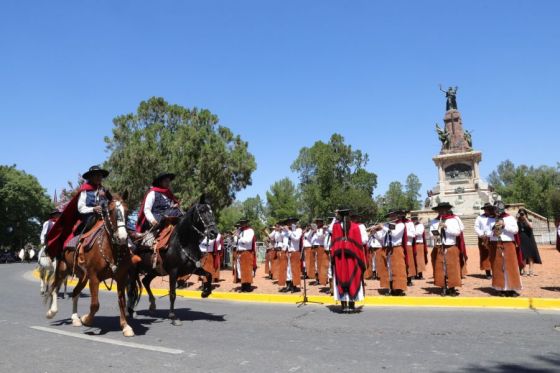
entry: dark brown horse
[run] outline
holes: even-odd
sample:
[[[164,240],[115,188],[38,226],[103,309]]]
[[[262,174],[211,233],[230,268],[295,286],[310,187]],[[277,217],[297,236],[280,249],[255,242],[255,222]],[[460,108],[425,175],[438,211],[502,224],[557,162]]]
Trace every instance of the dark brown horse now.
[[[78,283],[75,287],[72,294],[73,304],[72,324],[77,327],[82,325],[91,326],[95,315],[99,309],[99,287],[101,282],[110,280],[111,285],[115,280],[117,287],[120,315],[120,326],[125,337],[134,337],[134,331],[128,324],[126,318],[126,306],[125,293],[129,278],[129,271],[132,264],[128,242],[128,233],[126,229],[127,207],[125,202],[129,193],[125,192],[122,198],[116,195],[110,196],[108,204],[102,205],[101,221],[102,221],[101,231],[96,237],[89,250],[84,250],[84,263],[78,265],[76,251],[67,249],[57,264],[54,283],[50,285],[45,300],[50,304],[46,317],[51,320],[58,311],[55,291],[66,276],[75,273],[78,279]],[[80,318],[77,309],[79,296],[89,281],[91,299],[90,312]],[[141,284],[135,281],[130,286],[133,292],[138,290]]]

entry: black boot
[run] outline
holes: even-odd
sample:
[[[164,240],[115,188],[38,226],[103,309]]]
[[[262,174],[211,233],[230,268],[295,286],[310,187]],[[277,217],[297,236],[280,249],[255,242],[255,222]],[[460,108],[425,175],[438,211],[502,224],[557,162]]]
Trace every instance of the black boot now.
[[[416,279],[420,280],[424,280],[423,274],[421,271],[416,277]]]
[[[407,286],[411,287],[413,286],[412,277],[408,277],[407,280]]]
[[[353,302],[349,302],[349,308],[351,311],[355,311],[355,302],[351,301]]]
[[[292,285],[291,292],[293,293],[300,292],[301,290],[300,288],[294,285]]]
[[[448,291],[448,295],[452,297],[456,297],[460,294],[459,293],[455,288],[450,288]]]
[[[492,279],[492,274],[490,270],[487,270],[485,271],[486,275],[486,279],[488,280]]]
[[[441,296],[445,297],[446,296],[448,295],[448,290],[445,286],[442,290]]]
[[[291,281],[287,281],[286,284],[286,286],[280,289],[279,292],[284,293],[288,292],[289,290],[290,292],[291,286]]]

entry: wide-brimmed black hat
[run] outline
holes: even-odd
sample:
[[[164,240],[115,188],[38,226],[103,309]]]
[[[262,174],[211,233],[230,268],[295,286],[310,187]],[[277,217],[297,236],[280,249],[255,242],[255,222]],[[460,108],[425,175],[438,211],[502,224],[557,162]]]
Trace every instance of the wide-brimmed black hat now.
[[[448,202],[440,202],[438,205],[433,208],[431,209],[435,211],[436,211],[440,209],[451,209],[454,207]]]
[[[413,221],[417,221],[419,220],[419,216],[417,215],[411,215],[411,220]]]
[[[290,217],[284,220],[285,223],[291,223],[298,222],[299,220],[298,218],[294,217]]]
[[[99,166],[97,165],[95,165],[91,167],[90,166],[89,170],[82,175],[82,178],[88,180],[93,174],[97,173],[101,173],[103,178],[105,178],[109,175],[109,171],[103,169]]]
[[[492,209],[494,208],[494,205],[488,202],[486,202],[481,208],[481,210]]]
[[[388,217],[392,215],[400,215],[404,213],[406,213],[404,209],[392,209],[387,213],[385,217]]]
[[[53,215],[61,214],[61,211],[55,208],[55,209],[52,210],[49,214],[50,217],[55,216]]]
[[[239,219],[237,223],[238,225],[242,226],[247,224],[251,221],[249,219],[244,217],[244,218]]]
[[[152,183],[153,186],[157,186],[163,179],[168,178],[171,180],[174,180],[176,175],[172,173],[166,172],[162,173],[161,173],[155,177]]]
[[[317,222],[322,222],[326,221],[322,218],[318,218],[320,217],[316,218],[312,221]]]

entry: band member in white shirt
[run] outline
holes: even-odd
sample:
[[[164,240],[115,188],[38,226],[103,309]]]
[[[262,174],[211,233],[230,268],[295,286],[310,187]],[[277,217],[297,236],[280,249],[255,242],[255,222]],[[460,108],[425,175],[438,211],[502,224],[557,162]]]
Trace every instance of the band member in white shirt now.
[[[256,262],[256,239],[254,230],[250,227],[248,219],[243,218],[238,223],[240,228],[236,233],[237,258],[236,262],[237,272],[240,276],[241,284],[241,292],[252,292],[253,290],[252,285]]]
[[[490,217],[488,222],[491,226],[490,245],[490,259],[492,266],[492,287],[499,292],[500,296],[517,297],[522,289],[520,273],[521,261],[519,248],[516,242],[516,236],[518,233],[518,225],[516,219],[505,212],[506,207],[501,201],[497,201],[494,205],[495,211],[495,217]]]
[[[454,296],[459,295],[457,288],[462,286],[461,269],[462,258],[465,254],[465,250],[463,232],[463,225],[459,218],[452,213],[452,205],[447,202],[442,202],[432,209],[438,213],[438,217],[433,220],[430,224],[430,231],[436,242],[435,246],[432,253],[432,259],[434,270],[434,285],[438,287],[442,288],[442,297],[447,295]]]
[[[428,261],[428,252],[426,240],[425,228],[423,223],[419,219],[418,215],[413,215],[411,219],[414,224],[415,234],[416,261],[417,272],[416,279],[420,280],[424,280],[423,273],[425,272]]]
[[[485,212],[476,218],[474,228],[478,238],[478,245],[480,257],[480,270],[485,272],[487,280],[492,278],[491,269],[489,245],[489,238],[491,234],[491,227],[489,223],[490,218],[495,216],[494,211],[494,206],[490,203],[486,203],[481,209]]]

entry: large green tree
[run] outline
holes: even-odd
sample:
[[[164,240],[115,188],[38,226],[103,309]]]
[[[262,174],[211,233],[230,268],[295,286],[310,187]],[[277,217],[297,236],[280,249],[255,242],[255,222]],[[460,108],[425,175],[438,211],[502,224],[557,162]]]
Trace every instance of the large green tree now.
[[[406,210],[417,210],[421,208],[420,194],[420,190],[422,186],[420,180],[417,175],[412,173],[407,176],[405,185],[406,205]]]
[[[257,196],[247,198],[242,204],[243,217],[249,220],[251,226],[254,230],[258,239],[263,239],[262,234],[266,225],[266,214],[264,205],[261,198],[258,194]]]
[[[218,117],[207,110],[168,104],[163,98],[155,97],[141,102],[136,112],[119,116],[114,119],[113,136],[104,138],[110,155],[104,166],[112,171],[106,183],[116,192],[129,191],[131,206],[136,207],[156,174],[166,171],[174,172],[177,176],[173,185],[174,192],[185,206],[193,202],[203,192],[208,194],[214,199],[214,208],[218,211],[232,203],[237,192],[251,184],[251,176],[256,167],[254,156],[248,151],[248,144],[226,127],[219,125]]]
[[[523,165],[516,166],[513,162],[507,160],[498,165],[497,169],[490,174],[488,181],[502,197],[506,203],[524,203],[527,208],[547,217],[553,217],[558,209],[557,203],[557,194],[560,189],[560,162],[555,167],[543,166],[538,167]]]
[[[368,155],[345,144],[344,137],[338,134],[333,134],[327,143],[318,140],[312,147],[305,147],[300,150],[299,155],[292,165],[292,170],[299,174],[300,188],[303,212],[305,216],[331,216],[334,210],[341,206],[345,206],[370,214],[375,214],[376,206],[372,196],[377,183],[377,175],[364,169],[369,161]]]
[[[34,176],[28,174],[23,171],[19,170],[14,166],[0,166],[0,211],[2,215],[2,219],[0,219],[0,246],[7,246],[14,249],[21,248],[24,244],[29,243],[37,244],[39,240],[42,224],[53,207],[52,203],[45,190]]]
[[[266,193],[267,207],[267,211],[269,218],[269,223],[273,224],[277,222],[278,220],[299,215],[298,206],[298,195],[295,184],[288,178],[284,178],[274,183]]]

